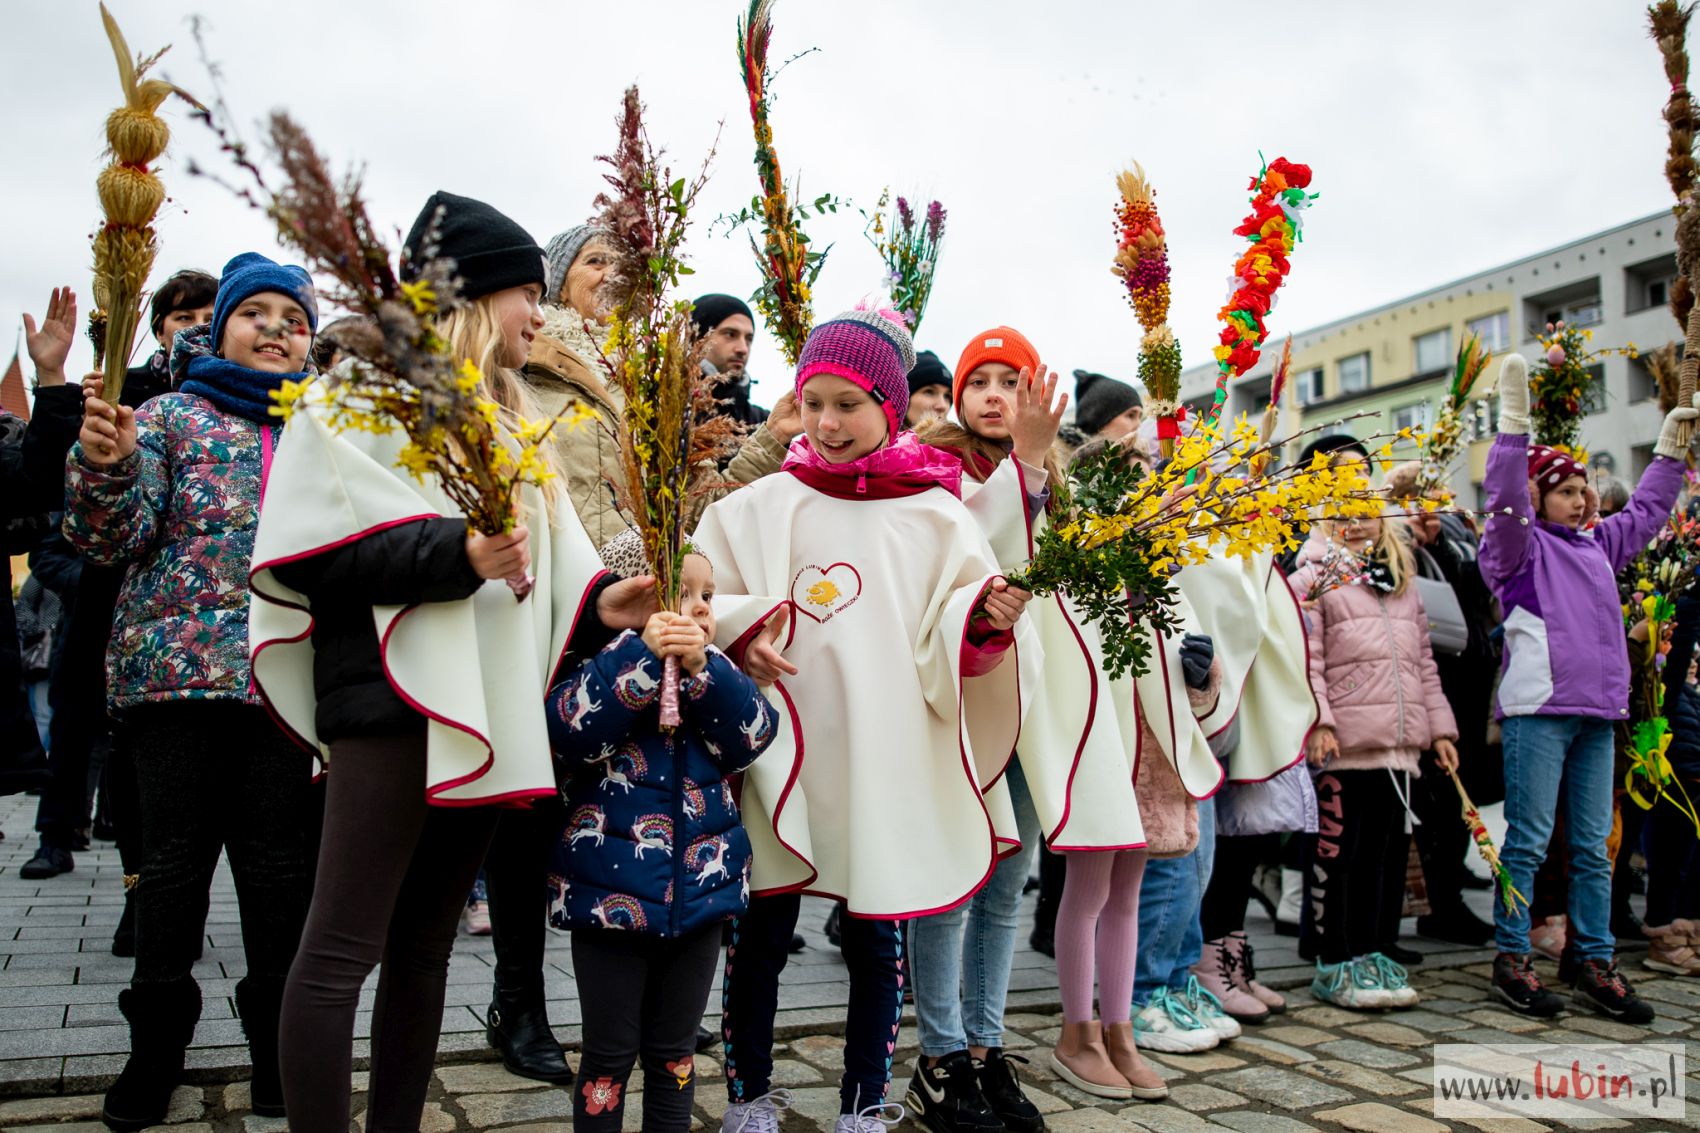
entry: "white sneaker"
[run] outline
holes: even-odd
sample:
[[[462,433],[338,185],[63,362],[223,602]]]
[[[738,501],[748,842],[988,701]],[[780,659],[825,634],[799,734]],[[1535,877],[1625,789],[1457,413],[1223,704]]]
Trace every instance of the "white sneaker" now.
[[[1322,1001],[1344,1008],[1366,1010],[1393,1007],[1393,995],[1381,985],[1380,975],[1373,964],[1360,960],[1331,964],[1317,963],[1317,970],[1311,986],[1312,994]]]
[[[1157,991],[1145,1007],[1135,1014],[1132,1021],[1135,1046],[1143,1049],[1172,1053],[1197,1053],[1214,1048],[1222,1041],[1219,1033],[1196,1015],[1183,1000],[1165,987]]]
[[[1183,1000],[1190,1011],[1218,1034],[1223,1041],[1234,1039],[1242,1034],[1241,1024],[1225,1012],[1219,999],[1211,992],[1204,988],[1195,975],[1189,974]]]
[[[1388,992],[1392,1000],[1391,1005],[1400,1008],[1413,1006],[1420,1002],[1420,994],[1408,984],[1408,972],[1404,967],[1384,954],[1377,952],[1366,956],[1363,961],[1374,965],[1381,980],[1382,987]]]
[[[902,1104],[888,1102],[866,1108],[854,1114],[840,1114],[835,1121],[834,1133],[886,1133],[886,1130],[901,1123],[906,1115]]]
[[[771,1091],[747,1103],[732,1104],[728,1106],[722,1120],[721,1133],[779,1133],[781,1111],[791,1109],[792,1097],[788,1090],[780,1089]]]

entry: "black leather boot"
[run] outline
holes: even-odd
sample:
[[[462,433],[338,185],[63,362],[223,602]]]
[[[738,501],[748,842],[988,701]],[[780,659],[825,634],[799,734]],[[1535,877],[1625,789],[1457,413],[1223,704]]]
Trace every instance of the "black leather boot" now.
[[[571,1084],[574,1076],[566,1061],[560,1044],[548,1024],[545,1005],[540,993],[510,992],[498,986],[490,1005],[487,1020],[487,1037],[490,1044],[500,1055],[504,1065],[510,1072],[525,1078],[558,1084]]]
[[[280,978],[265,978],[249,976],[238,982],[235,988],[236,1007],[249,1045],[252,1070],[250,1087],[252,1113],[265,1117],[284,1117],[285,1109],[278,1059],[278,1028],[284,981]]]
[[[112,1129],[124,1133],[161,1123],[166,1116],[171,1095],[182,1079],[185,1055],[201,1012],[200,988],[191,978],[164,984],[146,984],[123,989],[119,994],[119,1009],[130,1025],[131,1053],[119,1077],[105,1095],[101,1119]]]

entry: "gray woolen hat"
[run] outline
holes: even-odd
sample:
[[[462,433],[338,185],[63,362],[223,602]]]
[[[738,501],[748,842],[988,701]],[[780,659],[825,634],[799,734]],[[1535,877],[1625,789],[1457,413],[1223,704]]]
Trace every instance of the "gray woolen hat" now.
[[[545,248],[545,257],[547,262],[545,304],[558,304],[562,302],[561,291],[565,283],[569,269],[583,248],[595,237],[607,235],[604,229],[588,224],[581,224],[558,234],[549,240]]]

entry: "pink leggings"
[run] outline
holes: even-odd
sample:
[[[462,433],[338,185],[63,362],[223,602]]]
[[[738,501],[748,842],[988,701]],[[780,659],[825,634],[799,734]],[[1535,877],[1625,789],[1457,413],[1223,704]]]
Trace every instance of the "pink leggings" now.
[[[1140,887],[1147,853],[1141,849],[1110,852],[1067,852],[1067,877],[1058,912],[1055,933],[1056,961],[1065,1021],[1075,1023],[1091,1021],[1094,971],[1098,978],[1100,1018],[1107,1024],[1129,1021],[1136,963]]]

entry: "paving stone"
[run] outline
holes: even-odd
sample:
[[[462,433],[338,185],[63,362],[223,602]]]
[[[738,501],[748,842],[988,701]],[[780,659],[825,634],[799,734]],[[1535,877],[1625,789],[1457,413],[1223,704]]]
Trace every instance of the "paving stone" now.
[[[793,1039],[790,1043],[790,1053],[822,1071],[842,1072],[844,1053],[844,1038],[839,1035],[812,1035]]]
[[[66,1121],[84,1118],[99,1118],[103,1100],[101,1095],[71,1096],[28,1098],[0,1103],[0,1128],[9,1128],[12,1123],[51,1121]]]
[[[1449,1118],[1450,1120],[1485,1133],[1549,1133],[1550,1126],[1532,1120],[1521,1118],[1503,1118],[1483,1119]],[[1583,1122],[1583,1127],[1591,1127],[1591,1123]]]
[[[288,1124],[286,1118],[273,1118],[263,1117],[252,1114],[245,1114],[242,1119],[242,1126],[244,1133],[288,1133]]]
[[[1291,1012],[1287,1017],[1296,1022],[1323,1028],[1340,1026],[1351,1023],[1364,1021],[1365,1013],[1351,1011],[1324,1004],[1314,1004]]]
[[[1395,1069],[1409,1066],[1418,1061],[1418,1057],[1402,1050],[1391,1050],[1357,1039],[1340,1039],[1318,1046],[1317,1051],[1339,1059],[1356,1063],[1378,1069]]]
[[[797,1089],[791,1091],[792,1103],[791,1112],[814,1122],[822,1129],[831,1129],[840,1110],[840,1097],[838,1088],[835,1086]],[[893,1091],[892,1098],[901,1097]]]
[[[1398,1096],[1417,1093],[1426,1087],[1352,1062],[1336,1060],[1321,1060],[1300,1066],[1300,1071],[1325,1081],[1377,1096]]]
[[[1241,1133],[1318,1133],[1315,1127],[1296,1119],[1277,1114],[1246,1110],[1212,1114],[1213,1122]]]
[[[1004,1024],[1006,1030],[1014,1030],[1025,1032],[1035,1029],[1039,1029],[1055,1025],[1055,1015],[1030,1013],[1017,1013],[1005,1015]]]
[[[1449,1133],[1449,1127],[1434,1120],[1380,1103],[1364,1102],[1312,1114],[1317,1120],[1331,1121],[1359,1133]]]
[[[7,1133],[101,1133],[108,1128],[100,1121],[86,1122],[74,1122],[47,1124],[35,1124],[11,1127],[7,1127]]]
[[[1646,1035],[1645,1028],[1634,1026],[1597,1016],[1578,1014],[1567,1020],[1567,1024],[1571,1029],[1600,1037],[1615,1042],[1634,1042],[1645,1041]]]
[[[456,1100],[470,1127],[480,1129],[519,1122],[547,1120],[570,1120],[572,1113],[572,1096],[565,1090],[552,1089],[540,1091],[521,1091],[462,1095]]]
[[[1038,1108],[1041,1114],[1045,1115],[1070,1111],[1073,1107],[1067,1102],[1041,1090],[1034,1088],[1026,1088],[1023,1092],[1028,1099]]]
[[[1151,1133],[1205,1133],[1212,1128],[1210,1122],[1204,1118],[1172,1104],[1153,1103],[1142,1103],[1118,1111],[1117,1117]],[[1090,1123],[1081,1123],[1085,1127],[1090,1128]]]
[[[1345,1091],[1296,1072],[1276,1067],[1262,1066],[1224,1073],[1213,1077],[1213,1083],[1259,1101],[1288,1110],[1300,1110],[1318,1106],[1352,1101],[1352,1095]]]
[[[1246,1060],[1227,1054],[1220,1048],[1192,1054],[1180,1054],[1164,1052],[1141,1051],[1142,1056],[1149,1061],[1153,1059],[1187,1072],[1205,1073],[1238,1068],[1246,1065]],[[1236,1041],[1235,1045],[1245,1042],[1243,1038]]]
[[[445,1111],[439,1102],[426,1102],[420,1117],[419,1133],[453,1133],[457,1126],[456,1118]],[[363,1133],[366,1127],[366,1114],[363,1110],[353,1118],[355,1127]]]
[[[1233,1042],[1233,1048],[1243,1053],[1247,1053],[1265,1061],[1286,1065],[1295,1065],[1315,1060],[1316,1056],[1305,1050],[1282,1043],[1253,1036],[1243,1036]]]
[[[1171,1086],[1169,1097],[1170,1103],[1190,1111],[1205,1111],[1243,1105],[1247,1100],[1240,1095],[1202,1083],[1189,1083]]]
[[[513,1075],[499,1063],[471,1063],[458,1065],[440,1066],[436,1069],[436,1076],[446,1092],[452,1094],[489,1093],[546,1088],[550,1084]]]
[[[1424,1046],[1432,1043],[1433,1039],[1419,1030],[1393,1022],[1378,1021],[1350,1025],[1343,1028],[1348,1033],[1373,1043],[1400,1046]]]
[[[1257,1028],[1256,1037],[1299,1047],[1311,1047],[1338,1037],[1328,1031],[1300,1024],[1266,1025]]]
[[[804,1062],[790,1059],[775,1059],[770,1077],[772,1086],[789,1088],[803,1086],[819,1085],[822,1081],[822,1075],[819,1069]]]
[[[1501,1008],[1485,1007],[1475,1010],[1464,1012],[1453,1020],[1453,1029],[1457,1028],[1459,1019],[1463,1019],[1482,1027],[1495,1028],[1515,1034],[1526,1034],[1551,1028],[1551,1020],[1518,1017]]]

